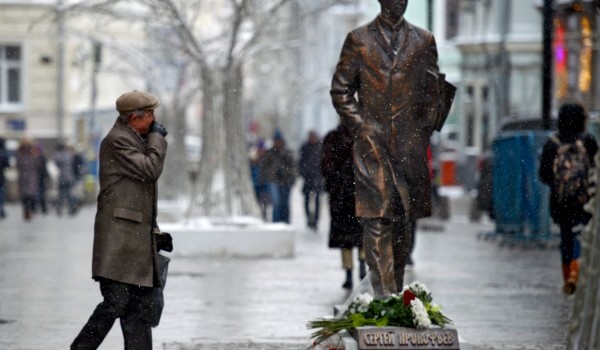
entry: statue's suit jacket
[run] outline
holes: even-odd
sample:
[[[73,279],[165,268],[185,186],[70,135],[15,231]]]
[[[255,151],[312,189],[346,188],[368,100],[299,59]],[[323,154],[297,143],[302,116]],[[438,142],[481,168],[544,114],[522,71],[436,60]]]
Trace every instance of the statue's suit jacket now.
[[[439,72],[437,62],[438,56],[434,37],[431,33],[414,25],[403,19],[398,35],[399,49],[395,55],[392,50],[390,40],[384,32],[382,19],[378,16],[374,21],[349,33],[345,41],[332,81],[331,93],[333,104],[344,123],[348,123],[355,135],[354,153],[356,192],[356,216],[367,218],[397,218],[404,213],[414,219],[431,215],[431,180],[426,154],[435,121],[428,109],[431,96],[427,92]]]

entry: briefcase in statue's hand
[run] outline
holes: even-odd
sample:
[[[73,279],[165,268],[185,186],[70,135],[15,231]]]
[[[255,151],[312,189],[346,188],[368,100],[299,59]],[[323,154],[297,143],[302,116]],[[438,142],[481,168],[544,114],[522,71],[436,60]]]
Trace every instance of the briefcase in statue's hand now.
[[[441,83],[441,87],[437,118],[436,122],[434,125],[434,130],[439,131],[441,130],[448,116],[453,103],[456,91],[456,87],[452,84],[443,79]]]
[[[428,116],[431,120],[433,125],[433,130],[440,131],[444,124],[449,114],[456,92],[456,87],[445,80],[445,74],[428,70],[427,72],[426,85],[426,90],[428,107]]]

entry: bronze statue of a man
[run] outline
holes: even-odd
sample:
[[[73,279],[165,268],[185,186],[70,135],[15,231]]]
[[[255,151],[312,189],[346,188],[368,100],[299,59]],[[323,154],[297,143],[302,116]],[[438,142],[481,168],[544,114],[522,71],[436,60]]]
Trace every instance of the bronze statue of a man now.
[[[356,198],[356,214],[363,219],[366,256],[376,297],[381,297],[402,291],[405,265],[411,237],[410,221],[431,215],[431,181],[426,154],[432,132],[440,129],[447,115],[448,102],[453,96],[453,90],[444,97],[444,75],[440,74],[437,63],[438,55],[434,37],[431,33],[408,22],[403,16],[409,0],[380,0],[381,12],[372,22],[349,33],[345,41],[333,78],[331,90],[332,101],[343,122],[352,129],[355,139],[354,151]]]

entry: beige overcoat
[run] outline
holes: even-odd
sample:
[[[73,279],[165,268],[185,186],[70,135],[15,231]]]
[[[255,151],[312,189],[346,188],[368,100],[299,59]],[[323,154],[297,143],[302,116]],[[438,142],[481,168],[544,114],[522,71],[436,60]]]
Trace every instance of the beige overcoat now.
[[[413,25],[404,19],[398,32],[399,51],[394,55],[389,38],[385,34],[381,17],[377,17],[374,21],[349,33],[344,43],[339,61],[334,72],[331,91],[332,101],[342,121],[350,126],[355,136],[353,155],[355,166],[356,200],[356,213],[358,217],[373,218],[398,218],[405,211],[412,219],[431,215],[431,180],[427,162],[427,150],[434,127],[433,117],[427,113],[430,96],[426,92],[439,70],[437,63],[438,56],[434,37],[430,32]]]
[[[148,287],[154,286],[155,257],[156,253],[153,230],[156,219],[157,181],[162,172],[168,143],[159,133],[149,133],[146,145],[134,130],[118,119],[111,130],[101,143],[99,156],[100,170],[99,176],[100,186],[97,212],[95,220],[92,271],[92,278],[102,277],[125,283]]]

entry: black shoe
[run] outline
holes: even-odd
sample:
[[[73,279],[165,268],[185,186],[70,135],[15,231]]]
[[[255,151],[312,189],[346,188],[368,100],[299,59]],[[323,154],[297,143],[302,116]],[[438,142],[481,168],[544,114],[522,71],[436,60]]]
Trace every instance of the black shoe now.
[[[572,282],[566,282],[563,287],[563,292],[567,295],[571,295],[575,293],[576,289],[576,284]]]
[[[352,290],[353,286],[352,277],[352,269],[347,269],[346,272],[346,280],[342,286],[342,288],[350,290]]]
[[[360,260],[359,263],[359,276],[361,280],[365,278],[367,273],[366,271],[366,267],[365,262],[364,260]]]
[[[346,280],[342,286],[343,290],[344,289],[352,290],[353,288],[353,284],[351,280]]]

